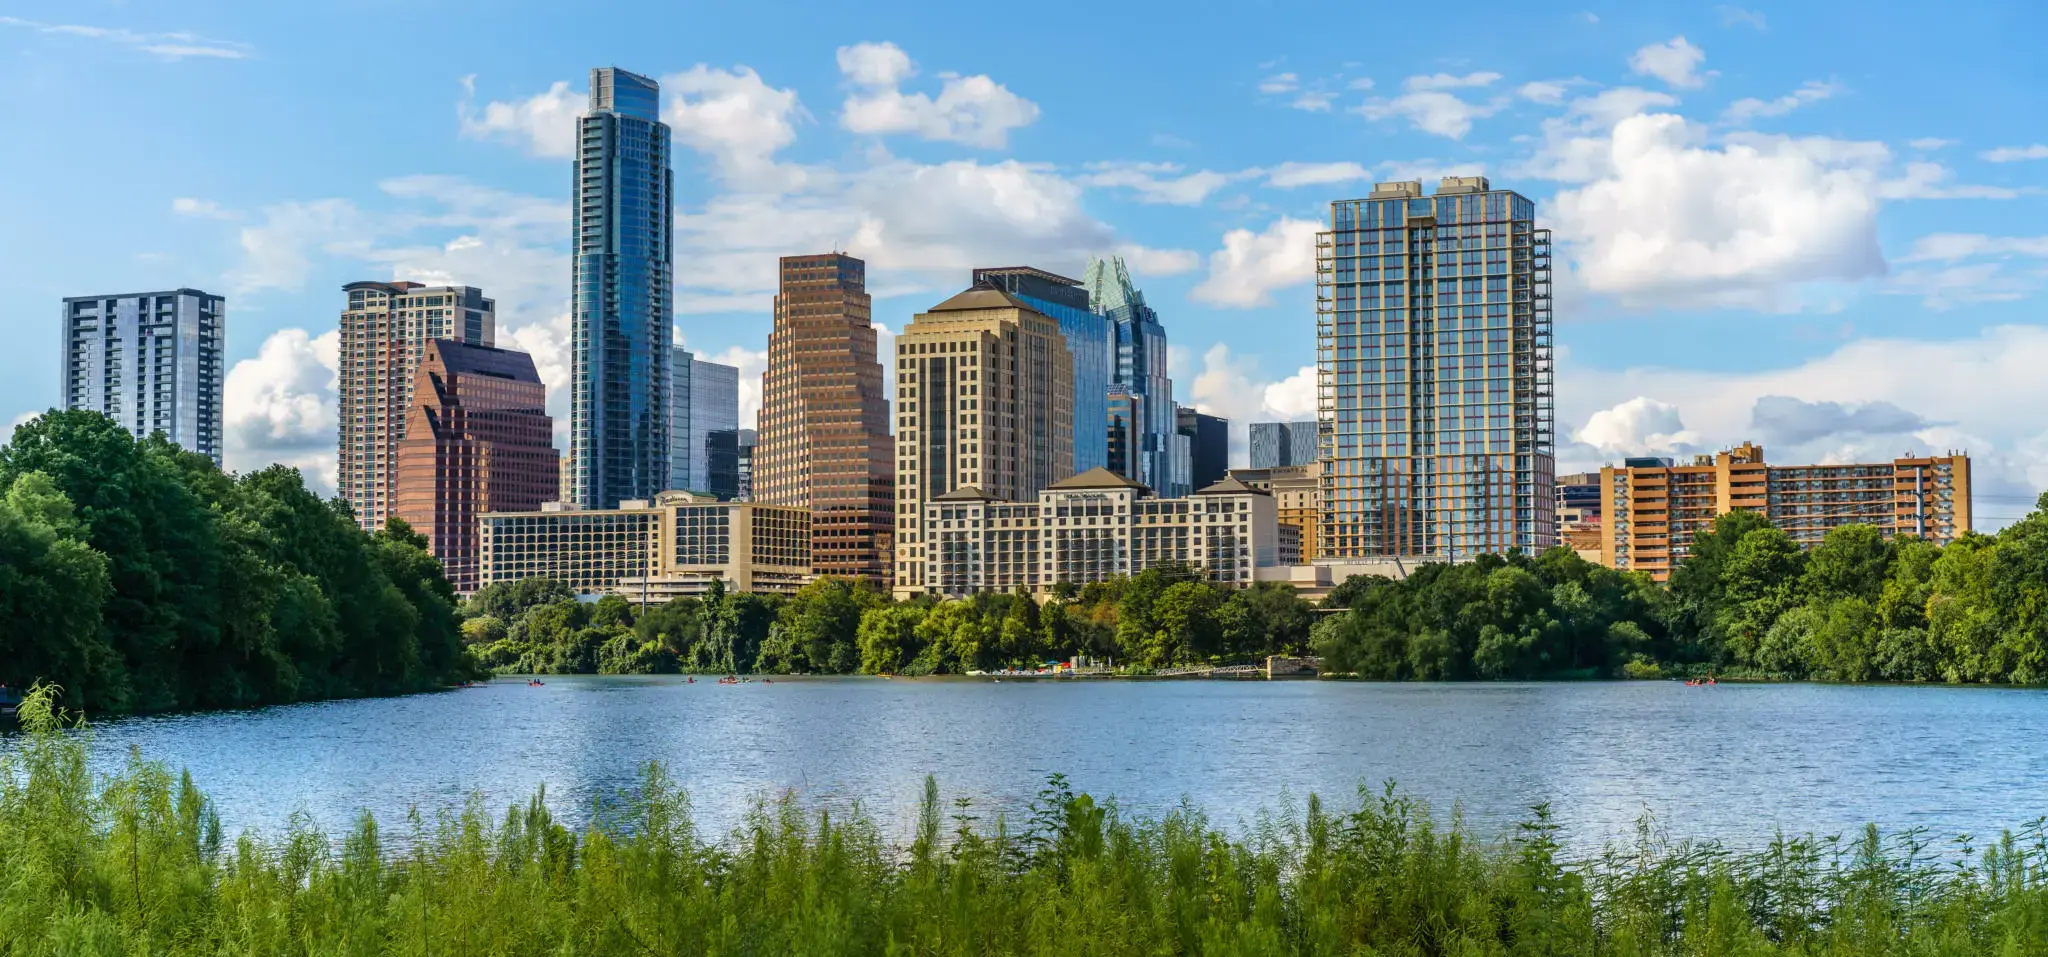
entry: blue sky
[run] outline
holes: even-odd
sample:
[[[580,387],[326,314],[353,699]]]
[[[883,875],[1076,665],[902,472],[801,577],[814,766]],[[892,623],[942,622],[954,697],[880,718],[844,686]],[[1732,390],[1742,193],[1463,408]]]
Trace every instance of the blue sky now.
[[[1477,172],[1532,197],[1559,241],[1559,459],[1576,468],[1636,452],[1689,455],[1755,437],[1775,461],[1842,460],[1957,447],[1977,457],[1981,525],[2002,524],[2048,482],[2048,333],[2041,307],[2048,282],[2048,72],[2037,52],[2048,18],[2041,4],[1632,4],[1365,7],[1357,4],[739,4],[351,2],[27,2],[0,2],[0,270],[11,348],[0,352],[0,427],[55,398],[58,301],[66,295],[193,285],[230,297],[229,465],[290,461],[318,477],[332,470],[331,337],[344,281],[387,277],[472,282],[500,301],[501,344],[527,349],[559,380],[566,304],[566,142],[592,66],[614,64],[662,79],[677,140],[679,332],[693,348],[758,372],[776,255],[842,247],[868,259],[877,320],[891,330],[964,283],[971,266],[1027,263],[1076,274],[1089,253],[1123,252],[1175,342],[1177,396],[1243,422],[1310,411],[1312,235],[1332,199],[1363,195],[1376,180]]]

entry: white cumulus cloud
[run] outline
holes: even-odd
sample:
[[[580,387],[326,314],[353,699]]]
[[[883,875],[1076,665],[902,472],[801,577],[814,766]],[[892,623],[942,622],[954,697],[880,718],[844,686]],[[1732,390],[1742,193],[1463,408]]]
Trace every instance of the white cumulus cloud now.
[[[1087,172],[1076,179],[1083,186],[1130,189],[1142,203],[1196,206],[1231,181],[1232,175],[1205,169],[1187,173],[1179,164],[1136,162],[1096,162],[1087,164]]]
[[[796,140],[795,122],[808,118],[794,90],[773,88],[746,65],[724,70],[699,64],[687,71],[661,78],[664,99],[663,116],[679,142],[714,159],[722,176],[737,187],[783,186],[794,169],[775,165],[773,155]]]
[[[338,358],[338,331],[330,330],[316,337],[297,327],[273,332],[254,357],[234,364],[222,385],[226,467],[238,471],[251,471],[277,463],[298,467],[314,485],[330,493],[337,485],[336,442],[336,373]]]
[[[572,92],[568,81],[556,81],[548,90],[520,100],[488,102],[479,110],[474,107],[475,79],[473,75],[462,78],[465,94],[457,109],[461,134],[470,138],[495,140],[516,146],[536,157],[563,159],[572,156],[576,134],[576,119],[588,106],[588,94]]]
[[[851,132],[867,134],[913,133],[925,139],[955,142],[985,148],[1003,148],[1011,130],[1033,123],[1040,114],[1036,104],[1013,93],[986,75],[941,74],[942,87],[936,99],[924,93],[904,93],[899,86],[917,72],[914,64],[905,52],[891,43],[864,43],[839,49],[838,60],[843,77],[857,89],[843,103],[841,124]]]
[[[1222,238],[1222,248],[1209,255],[1209,275],[1191,291],[1195,300],[1224,307],[1255,307],[1269,304],[1275,291],[1309,282],[1314,274],[1316,236],[1323,226],[1315,221],[1281,217],[1258,233],[1244,228],[1230,230]]]
[[[1674,87],[1687,89],[1700,88],[1712,73],[1701,74],[1698,69],[1705,61],[1705,52],[1681,35],[1663,43],[1651,44],[1638,49],[1629,60],[1630,69],[1638,75],[1652,76]]]

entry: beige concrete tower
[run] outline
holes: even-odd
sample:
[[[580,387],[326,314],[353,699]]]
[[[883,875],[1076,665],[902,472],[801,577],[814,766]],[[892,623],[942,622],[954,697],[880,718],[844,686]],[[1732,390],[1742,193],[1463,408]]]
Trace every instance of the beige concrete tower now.
[[[365,282],[346,284],[347,306],[341,315],[338,363],[338,445],[339,495],[351,505],[361,526],[373,530],[382,526],[395,505],[399,445],[405,436],[415,372],[431,340],[448,339],[489,347],[495,343],[495,304],[473,286],[426,286],[415,282]]]
[[[928,591],[921,531],[927,501],[956,489],[973,487],[999,501],[1030,501],[1043,488],[1071,476],[1073,469],[1073,366],[1059,322],[1036,311],[1019,298],[996,288],[978,285],[916,316],[897,339],[896,594],[907,595]]]
[[[893,537],[893,441],[889,429],[888,401],[861,260],[836,253],[782,258],[754,455],[751,501],[810,509],[812,520],[811,559],[817,574],[860,578],[888,588]]]

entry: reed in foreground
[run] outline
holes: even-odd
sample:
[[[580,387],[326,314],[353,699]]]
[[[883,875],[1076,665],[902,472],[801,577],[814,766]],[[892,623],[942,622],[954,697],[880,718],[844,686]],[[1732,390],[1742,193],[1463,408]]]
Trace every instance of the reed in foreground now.
[[[225,841],[213,812],[194,784],[135,754],[121,772],[96,779],[77,735],[62,734],[46,693],[23,708],[28,733],[0,764],[0,955],[31,955],[1311,954],[1436,955],[2008,955],[2048,953],[2048,855],[2035,828],[1984,847],[1934,851],[1918,840],[1782,841],[1752,853],[1642,839],[1585,860],[1567,857],[1542,811],[1508,840],[1483,841],[1390,792],[1362,793],[1357,808],[1333,813],[1316,802],[1232,837],[1191,811],[1139,820],[1054,783],[1015,825],[949,817],[929,781],[914,839],[905,847],[886,842],[871,819],[808,811],[790,800],[763,803],[736,832],[708,841],[693,830],[685,797],[657,765],[611,825],[575,834],[552,819],[539,797],[495,820],[477,804],[435,821],[407,820],[407,840],[392,843],[369,817],[338,842],[301,820],[282,834]]]

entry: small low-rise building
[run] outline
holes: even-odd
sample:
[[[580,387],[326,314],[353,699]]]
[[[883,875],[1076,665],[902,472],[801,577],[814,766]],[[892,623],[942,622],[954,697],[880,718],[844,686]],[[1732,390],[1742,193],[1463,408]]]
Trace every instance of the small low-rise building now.
[[[811,580],[809,511],[801,508],[740,502],[719,502],[714,496],[666,491],[652,501],[628,500],[615,509],[587,510],[552,502],[539,511],[485,514],[480,518],[481,584],[537,577],[558,579],[582,594],[613,593],[650,604],[708,592],[716,580],[732,591],[791,594]]]
[[[1254,583],[1257,568],[1297,564],[1301,557],[1298,532],[1279,524],[1272,495],[1229,477],[1185,498],[1160,498],[1139,483],[1104,469],[1093,469],[1042,489],[1035,502],[1008,502],[970,485],[937,497],[925,505],[925,526],[929,533],[925,575],[930,593],[953,596],[1024,589],[1043,595],[1059,582],[1080,585],[1133,575],[1153,567],[1179,563],[1199,568],[1211,581],[1239,588]]]

